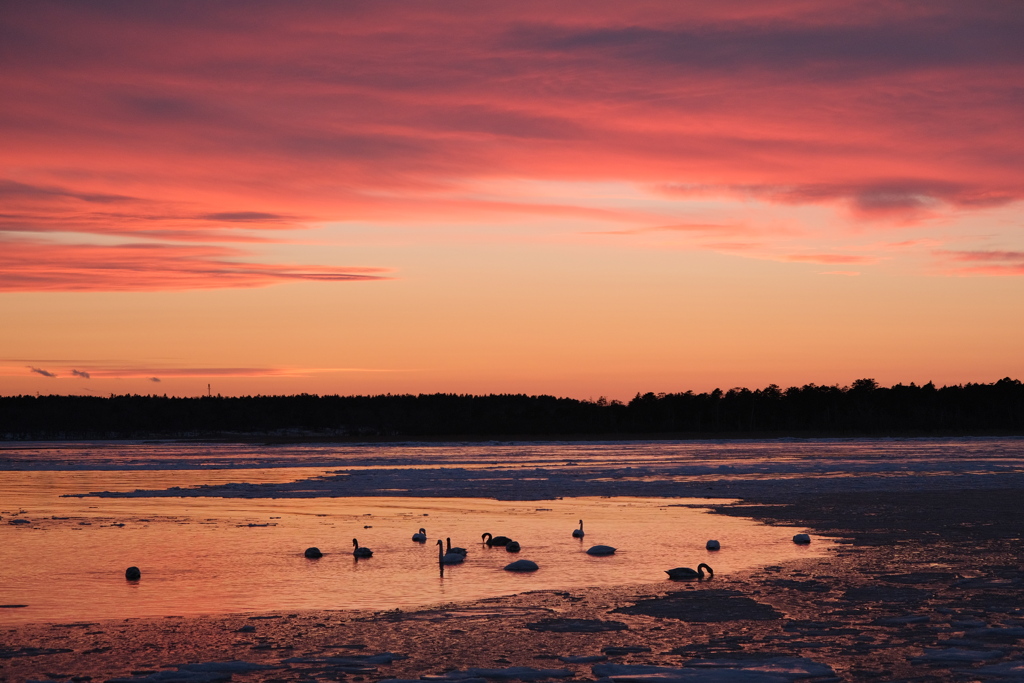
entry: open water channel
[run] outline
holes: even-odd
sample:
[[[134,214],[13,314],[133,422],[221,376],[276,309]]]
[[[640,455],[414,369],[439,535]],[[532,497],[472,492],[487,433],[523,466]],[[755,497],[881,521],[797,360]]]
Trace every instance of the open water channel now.
[[[712,514],[701,506],[724,501],[690,497],[572,496],[576,488],[547,500],[498,500],[480,497],[467,471],[493,478],[504,470],[520,472],[516,486],[530,486],[522,468],[584,469],[592,486],[627,477],[641,482],[764,478],[890,476],[932,469],[941,474],[958,467],[995,474],[1022,471],[1020,442],[964,442],[952,457],[935,458],[936,450],[951,453],[948,442],[923,442],[905,448],[877,442],[765,442],[581,444],[477,444],[366,446],[270,446],[170,443],[9,444],[0,454],[0,623],[319,609],[392,609],[471,600],[527,591],[647,583],[666,580],[665,569],[708,562],[720,577],[762,565],[823,554],[831,542],[818,537],[810,546],[794,545],[791,536],[801,529],[765,526],[752,520]],[[326,495],[317,487],[341,468],[348,476],[365,468],[396,473],[396,496],[378,488],[361,495]],[[410,482],[428,474],[443,481],[446,467],[462,472],[456,495],[411,495]],[[470,551],[465,564],[439,569],[436,540],[447,537]],[[482,532],[511,536],[523,546],[517,555],[481,544]],[[536,561],[541,570],[525,575],[503,571],[505,564],[521,558]],[[590,557],[584,550],[598,543],[618,548],[612,557]],[[372,558],[356,560],[352,554],[352,538],[375,551]],[[132,564],[142,570],[142,581],[126,582],[123,571]],[[311,545],[325,552],[320,560],[307,560],[302,552]],[[570,536],[582,517],[587,535],[582,541]],[[414,543],[410,536],[425,527],[428,543]],[[721,551],[706,551],[706,540],[719,539]],[[126,497],[82,496],[93,492],[123,493]],[[215,488],[200,497],[191,494],[200,486]]]

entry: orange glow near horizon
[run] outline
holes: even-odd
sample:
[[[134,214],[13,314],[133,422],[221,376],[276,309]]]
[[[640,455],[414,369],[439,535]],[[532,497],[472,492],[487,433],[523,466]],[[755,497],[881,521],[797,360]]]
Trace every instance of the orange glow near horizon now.
[[[813,383],[984,382],[1024,374],[1024,134],[1021,130],[1024,14],[1012,3],[818,3],[737,1],[728,3],[591,3],[585,17],[541,2],[509,6],[225,3],[185,11],[177,4],[34,3],[4,10],[0,169],[0,393],[164,393],[180,395],[282,393],[516,392],[625,399],[639,392]]]

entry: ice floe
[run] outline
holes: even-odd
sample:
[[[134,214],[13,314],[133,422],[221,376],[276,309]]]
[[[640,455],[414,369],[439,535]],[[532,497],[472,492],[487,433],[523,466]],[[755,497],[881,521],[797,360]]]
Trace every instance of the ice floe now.
[[[786,657],[767,657],[756,659],[700,659],[690,660],[681,668],[657,666],[610,664],[597,664],[592,669],[594,676],[608,683],[695,683],[699,682],[718,683],[785,683],[801,679],[835,676],[830,666],[806,658]]]

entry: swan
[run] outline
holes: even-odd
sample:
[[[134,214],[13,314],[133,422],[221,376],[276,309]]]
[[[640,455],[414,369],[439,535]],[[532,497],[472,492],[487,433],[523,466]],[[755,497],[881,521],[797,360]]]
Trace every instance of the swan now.
[[[605,556],[614,554],[616,552],[616,548],[605,545],[595,545],[588,549],[586,553],[593,556]]]
[[[711,567],[704,563],[698,565],[697,570],[687,567],[681,567],[665,570],[671,580],[691,580],[695,579],[703,581],[705,578],[704,570],[706,567],[708,574],[706,578],[710,579],[713,578],[714,573]]]
[[[521,548],[520,544],[516,541],[511,541],[506,544],[505,548],[507,552],[516,553],[520,552]]]
[[[126,569],[125,576],[126,580],[131,581],[135,581],[140,580],[141,576],[141,572],[139,568],[135,566],[132,566]]]
[[[467,557],[463,554],[449,551],[448,553],[444,553],[444,542],[438,539],[437,543],[439,550],[439,562],[441,565],[454,564],[458,564],[464,562]]]
[[[797,544],[808,544],[812,541],[809,535],[805,533],[800,533],[793,536],[793,542]]]
[[[317,559],[322,557],[322,552],[316,547],[308,547],[304,552],[304,557],[311,559]]]
[[[517,572],[522,572],[535,571],[539,569],[538,565],[536,563],[529,560],[522,559],[511,563],[505,566],[503,570]]]
[[[465,556],[469,553],[465,548],[459,547],[452,547],[451,544],[450,538],[446,538],[447,546],[446,553],[450,553],[459,554]]]
[[[357,540],[354,537],[353,542],[354,549],[352,554],[357,558],[368,558],[373,555],[373,551],[366,547],[360,547]]]
[[[412,539],[415,542],[425,543],[427,539],[426,533],[424,528],[420,528],[417,533],[413,534]]]
[[[482,536],[483,542],[490,546],[506,546],[512,539],[505,536],[492,537],[491,533],[484,533]]]
[[[708,540],[706,544],[706,549],[715,551],[720,550],[721,546],[719,540]]]
[[[579,528],[572,531],[572,537],[577,538],[584,538],[583,524],[583,520],[579,520]]]

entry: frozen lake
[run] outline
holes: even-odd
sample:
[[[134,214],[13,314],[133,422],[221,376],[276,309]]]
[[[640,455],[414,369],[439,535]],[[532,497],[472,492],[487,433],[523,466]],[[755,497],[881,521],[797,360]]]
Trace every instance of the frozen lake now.
[[[856,486],[859,481],[931,482],[943,486],[965,481],[994,486],[1022,475],[1024,459],[1019,438],[961,440],[847,440],[749,442],[333,445],[265,446],[242,444],[148,443],[11,444],[0,447],[0,606],[0,623],[311,609],[394,609],[533,591],[664,581],[663,569],[709,562],[721,579],[745,569],[824,553],[829,541],[819,538],[809,547],[790,542],[797,529],[765,526],[750,520],[711,514],[696,506],[722,491],[753,486],[765,491],[787,486]],[[435,541],[441,536],[469,549],[467,563],[439,571]],[[523,544],[518,556],[480,544],[483,531],[510,536]],[[542,569],[523,576],[502,571],[504,565],[519,557],[536,561]],[[583,551],[595,543],[618,547],[615,556],[595,559]],[[352,537],[374,550],[373,558],[356,561],[350,552]],[[122,572],[132,564],[143,569],[140,583],[126,583]],[[325,557],[311,562],[301,555],[307,546],[319,546]],[[579,517],[587,522],[584,542],[570,537]],[[412,543],[411,534],[426,527],[428,544]],[[710,537],[723,542],[719,553],[703,549]]]

